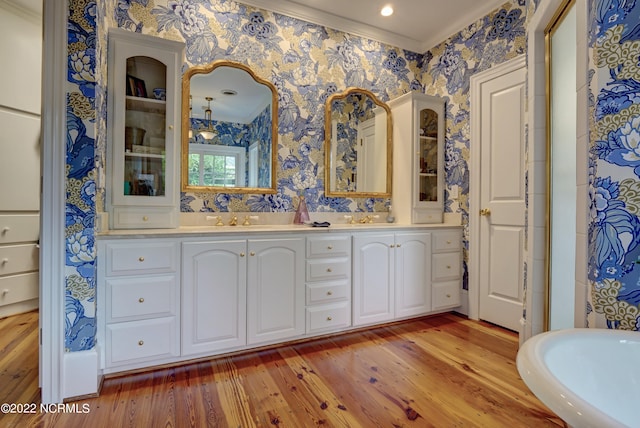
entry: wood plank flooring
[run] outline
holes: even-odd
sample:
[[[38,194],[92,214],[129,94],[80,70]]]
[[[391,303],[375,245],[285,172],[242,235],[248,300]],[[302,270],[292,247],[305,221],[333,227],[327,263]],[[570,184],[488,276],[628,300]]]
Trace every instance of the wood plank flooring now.
[[[73,402],[79,412],[36,413],[27,415],[0,414],[0,427],[42,426],[47,427],[315,427],[530,427],[563,426],[563,422],[533,396],[518,375],[515,363],[518,338],[514,333],[483,322],[476,322],[454,314],[442,314],[352,333],[175,367],[105,379],[100,397]],[[39,403],[37,376],[37,312],[0,320],[0,403]]]

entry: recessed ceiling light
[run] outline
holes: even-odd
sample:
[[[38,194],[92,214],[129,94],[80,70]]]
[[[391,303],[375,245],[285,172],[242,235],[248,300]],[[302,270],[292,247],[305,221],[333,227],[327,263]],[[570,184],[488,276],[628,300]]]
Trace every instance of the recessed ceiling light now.
[[[381,15],[386,17],[392,15],[393,13],[393,9],[391,5],[385,5],[381,10]]]

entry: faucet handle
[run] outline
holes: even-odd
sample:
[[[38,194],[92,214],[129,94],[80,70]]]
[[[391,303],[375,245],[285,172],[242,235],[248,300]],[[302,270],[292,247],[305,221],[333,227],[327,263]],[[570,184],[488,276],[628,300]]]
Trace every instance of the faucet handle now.
[[[230,220],[229,223],[230,226],[236,226],[238,220],[237,215],[233,215]]]
[[[223,226],[222,217],[220,216],[211,216],[207,215],[206,218],[206,220],[217,220],[217,221],[215,225],[218,226]]]

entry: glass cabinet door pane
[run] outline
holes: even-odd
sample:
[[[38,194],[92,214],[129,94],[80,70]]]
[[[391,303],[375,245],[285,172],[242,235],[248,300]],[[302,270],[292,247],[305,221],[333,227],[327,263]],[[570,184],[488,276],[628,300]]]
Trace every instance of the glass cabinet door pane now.
[[[127,59],[126,104],[124,138],[125,145],[124,158],[124,195],[157,197],[165,195],[166,165],[165,157],[167,148],[165,132],[166,116],[166,66],[157,60],[148,57],[136,56]]]
[[[438,201],[438,179],[437,175],[438,171],[438,115],[433,109],[422,109],[419,113],[419,117],[420,129],[418,154],[419,168],[418,172],[419,176],[418,201],[423,202]]]

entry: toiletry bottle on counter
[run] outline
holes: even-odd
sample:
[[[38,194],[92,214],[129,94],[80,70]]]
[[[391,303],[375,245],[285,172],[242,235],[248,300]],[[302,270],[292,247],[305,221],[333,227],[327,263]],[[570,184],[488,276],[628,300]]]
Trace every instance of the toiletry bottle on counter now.
[[[391,223],[395,222],[395,218],[393,214],[392,207],[390,204],[388,208],[388,213],[386,219],[387,223]]]
[[[299,202],[298,207],[295,214],[293,224],[303,224],[309,221],[310,219],[304,195],[299,195]]]

